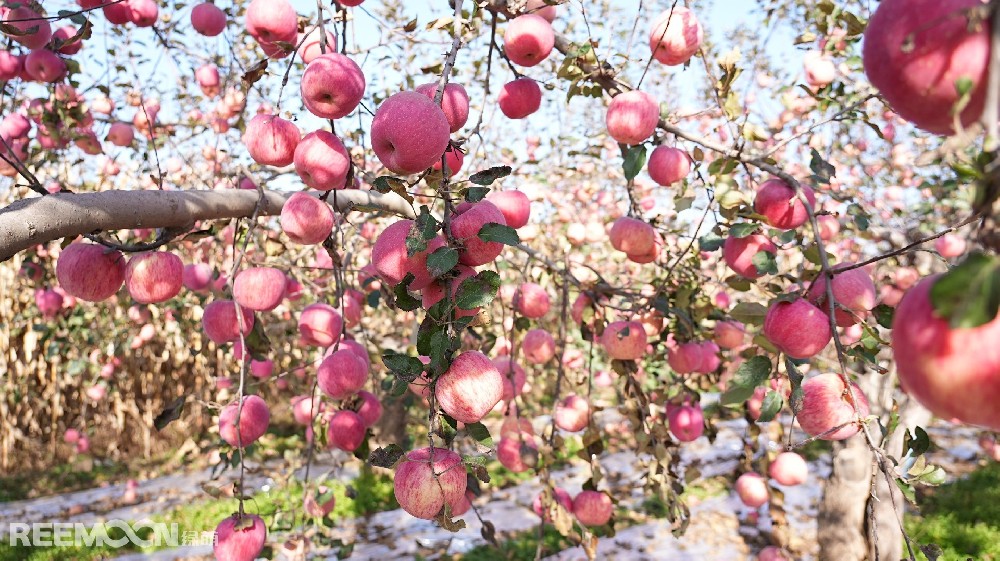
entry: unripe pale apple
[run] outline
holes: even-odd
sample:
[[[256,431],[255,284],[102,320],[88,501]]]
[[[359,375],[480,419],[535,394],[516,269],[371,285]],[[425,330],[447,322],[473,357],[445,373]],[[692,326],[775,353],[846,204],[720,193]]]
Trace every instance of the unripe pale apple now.
[[[797,416],[798,421],[803,430],[811,436],[823,435],[836,427],[851,422],[858,416],[863,418],[869,415],[869,403],[861,388],[851,382],[851,392],[847,391],[847,387],[841,376],[833,373],[826,373],[807,379],[801,386],[803,393],[802,406]],[[820,438],[824,440],[843,440],[856,434],[860,429],[857,424],[850,424]],[[855,411],[855,402],[857,406],[857,415]],[[856,401],[852,400],[851,393]]]
[[[293,416],[296,423],[307,426],[311,425],[314,418],[319,417],[322,413],[324,409],[324,405],[319,396],[313,397],[306,395],[300,395],[292,398],[290,402],[292,406]]]
[[[50,40],[52,36],[52,31],[50,22],[26,4],[21,4],[16,7],[9,9],[3,17],[3,21],[12,28],[18,30],[18,34],[10,33],[8,37],[28,49],[39,49],[45,46]]]
[[[753,234],[744,238],[728,237],[723,246],[723,257],[727,265],[740,276],[751,280],[759,278],[762,274],[753,263],[753,257],[762,250],[772,254],[777,254],[777,246],[765,236],[760,234]]]
[[[795,486],[804,483],[808,477],[808,465],[805,460],[798,454],[794,452],[783,452],[776,457],[771,463],[769,467],[769,476],[783,486]]]
[[[526,195],[521,191],[517,190],[509,190],[505,191],[493,191],[486,198],[496,206],[501,211],[504,216],[506,221],[506,225],[516,229],[522,228],[528,223],[530,216],[530,201]]]
[[[276,42],[282,42],[295,43],[297,36],[297,15],[290,3],[285,0],[253,0],[247,8],[246,17],[247,31],[260,42],[272,44]]]
[[[218,344],[226,343],[239,339],[241,331],[234,302],[230,300],[216,300],[206,306],[203,313],[202,322],[203,329],[210,340]],[[253,312],[245,308],[241,308],[243,319],[243,327],[242,331],[244,335],[250,333],[254,325],[254,319]]]
[[[553,358],[555,354],[555,343],[553,338],[546,330],[537,328],[528,331],[525,335],[522,345],[522,351],[526,359],[533,364],[544,364]]]
[[[704,428],[704,420],[702,411],[699,405],[683,405],[673,409],[668,416],[668,422],[670,431],[679,442],[691,442],[697,439],[703,434]]]
[[[537,65],[548,57],[554,46],[555,36],[551,24],[546,19],[534,14],[526,14],[515,18],[508,23],[503,39],[504,49],[510,61],[521,66],[531,67]]]
[[[691,165],[691,158],[686,152],[680,149],[666,146],[658,146],[652,152],[649,157],[647,168],[650,178],[658,184],[664,186],[669,186],[683,179],[690,173]]]
[[[270,419],[269,408],[263,399],[255,395],[244,396],[241,412],[239,408],[239,402],[233,402],[224,407],[220,414],[219,421],[219,430],[221,438],[234,447],[243,447],[248,446],[259,439],[267,430]],[[237,432],[237,414],[239,414],[239,429]]]
[[[803,57],[803,65],[806,81],[810,86],[823,88],[833,82],[837,74],[836,66],[832,60],[821,52],[817,51],[810,51]]]
[[[366,432],[366,425],[360,416],[353,411],[345,410],[339,410],[330,419],[328,427],[328,443],[329,447],[352,452],[358,448],[364,440]]]
[[[798,197],[794,188],[780,179],[769,179],[761,184],[758,188],[754,202],[754,211],[765,216],[772,227],[784,230],[788,230],[797,228],[806,222],[809,216],[806,207]],[[817,207],[813,190],[807,186],[801,185],[803,192],[813,208]]]
[[[537,319],[546,315],[550,309],[550,302],[548,294],[544,288],[535,283],[523,283],[518,288],[513,297],[513,307],[523,316],[530,319]]]
[[[242,519],[235,514],[224,519],[216,528],[213,549],[216,561],[254,561],[262,551],[266,542],[267,529],[263,520],[256,515],[244,514]]]
[[[372,121],[371,134],[372,148],[381,163],[393,173],[404,174],[418,173],[434,165],[441,157],[448,145],[450,132],[449,123],[442,109],[426,96],[411,90],[394,94],[380,104]]]
[[[269,267],[254,267],[241,272],[236,276],[233,286],[233,297],[241,306],[251,310],[260,311],[271,311],[279,305],[284,296],[287,283],[287,278],[284,272],[278,269]]]
[[[656,236],[653,227],[639,219],[626,216],[616,220],[609,233],[611,244],[616,249],[630,255],[641,255],[649,253],[655,249]]]
[[[747,506],[753,508],[759,508],[769,501],[769,492],[766,482],[763,477],[754,472],[747,472],[740,476],[735,483],[735,489],[742,502]]]
[[[834,267],[835,276],[832,281],[832,290],[836,306],[835,315],[837,326],[846,327],[862,321],[870,310],[876,306],[876,289],[869,273],[861,267],[840,273],[836,273],[837,269],[851,265],[853,263],[844,263]],[[814,282],[807,295],[808,299],[826,314],[830,313],[827,299],[826,275],[821,274]]]
[[[196,292],[202,292],[207,291],[212,280],[214,272],[211,266],[205,263],[198,263],[194,264],[185,265],[182,274],[182,285],[189,290]]]
[[[169,252],[154,251],[137,254],[130,259],[126,267],[125,282],[126,287],[133,299],[142,304],[163,302],[172,298],[178,294],[182,286],[184,265],[179,257]]]
[[[113,296],[121,287],[125,280],[126,262],[121,253],[97,244],[74,242],[61,251],[57,260],[56,275],[61,288],[74,297],[91,302],[97,302]]]
[[[327,203],[302,192],[292,194],[281,209],[280,222],[283,231],[294,242],[307,245],[322,243],[332,232],[334,220],[333,211]]]
[[[498,104],[502,113],[510,119],[523,119],[536,112],[540,108],[542,97],[542,92],[537,82],[531,78],[523,77],[507,83],[502,87],[498,97]]]
[[[819,308],[802,298],[791,301],[777,301],[769,307],[763,326],[763,333],[770,342],[791,358],[804,359],[813,357],[825,348],[832,336],[828,318]]]
[[[451,221],[451,234],[464,246],[460,251],[459,260],[462,264],[475,267],[493,262],[503,251],[504,246],[501,242],[485,241],[479,238],[479,233],[483,226],[489,223],[494,223],[506,225],[506,220],[502,212],[490,201],[484,200],[470,205],[464,209],[456,209],[456,214]]]
[[[300,140],[300,131],[294,123],[273,115],[258,114],[253,117],[246,126],[246,130],[243,136],[243,142],[252,158],[259,164],[282,167],[293,163],[295,150]]]
[[[608,108],[606,116],[606,124],[610,136],[620,143],[631,145],[637,145],[649,138],[655,131],[659,118],[660,111],[656,98],[649,94],[638,90],[634,90],[617,95],[613,98]]]
[[[959,117],[962,126],[967,127],[980,119],[985,107],[990,49],[990,25],[985,21],[973,26],[964,12],[981,7],[981,0],[886,0],[881,2],[868,22],[863,45],[863,62],[866,75],[897,114],[920,128],[936,134],[950,134],[954,132],[954,118],[952,111],[962,97],[955,85],[968,80],[971,86]]]
[[[460,84],[450,82],[445,86],[441,107],[449,124],[450,132],[457,132],[466,124],[469,113],[469,98],[466,89]],[[438,83],[434,82],[416,86],[415,91],[424,95],[433,101],[437,93]]]
[[[377,396],[367,391],[362,390],[357,392],[362,401],[357,413],[363,421],[366,427],[370,427],[377,423],[383,414],[383,406]]]
[[[465,494],[467,486],[467,476],[461,457],[456,453],[446,449],[428,447],[409,452],[396,471],[393,484],[395,498],[402,508],[413,517],[431,520],[441,511],[445,504],[456,505]]]
[[[492,358],[492,361],[502,376],[504,385],[502,401],[508,402],[521,394],[526,383],[526,373],[522,367],[515,362],[508,356]]]
[[[902,388],[936,415],[945,419],[957,419],[966,423],[1000,430],[1000,410],[996,407],[1000,396],[1000,330],[1000,316],[975,328],[951,328],[947,318],[941,317],[935,310],[930,296],[933,285],[940,277],[935,275],[922,280],[908,291],[896,308],[892,327],[891,344]]]
[[[694,13],[684,7],[675,7],[662,13],[656,18],[650,33],[649,42],[653,57],[661,63],[673,66],[683,64],[689,60],[698,50],[703,39],[704,32]]]
[[[358,357],[354,351],[347,349],[339,349],[323,359],[317,369],[317,384],[323,393],[333,399],[338,400],[352,395],[363,387],[368,377],[368,369],[362,359]]]
[[[503,378],[493,363],[484,355],[477,351],[466,351],[455,358],[448,370],[437,379],[435,385],[435,396],[440,407],[446,414],[463,423],[477,423],[500,401],[503,394]]]
[[[305,135],[295,148],[293,159],[297,173],[304,183],[308,186],[321,191],[328,191],[334,189],[343,189],[350,169],[350,157],[340,139],[333,134],[324,130],[318,130]]]
[[[330,305],[322,303],[315,303],[308,306],[301,312],[298,323],[299,333],[304,343],[315,346],[328,347],[336,343],[340,338],[343,332],[343,321],[341,315]]]
[[[575,394],[571,394],[561,400],[556,406],[553,418],[557,427],[568,432],[578,432],[587,427],[590,417],[590,407],[588,401],[584,398]]]
[[[647,340],[646,334],[641,323],[633,321],[615,321],[607,325],[601,337],[601,342],[609,356],[613,359],[628,360],[636,360],[645,355]]]
[[[317,57],[309,63],[301,79],[300,88],[302,98],[307,110],[319,117],[329,119],[337,119],[347,116],[358,106],[364,95],[366,84],[365,76],[360,67],[349,57],[336,53],[328,53]]]
[[[582,525],[591,527],[600,526],[607,524],[613,513],[613,504],[610,497],[606,493],[597,491],[587,490],[583,490],[573,499],[573,507],[572,511]]]
[[[746,330],[743,323],[733,320],[725,320],[717,323],[714,332],[714,340],[717,345],[725,349],[732,349],[742,346],[745,340]]]
[[[519,436],[505,437],[500,439],[497,444],[497,459],[507,469],[515,473],[520,473],[526,471],[531,468],[533,464],[537,463],[537,458],[531,459],[525,457],[529,455],[537,455],[537,446],[534,442],[533,438],[529,436],[517,435]]]
[[[668,351],[668,363],[674,372],[680,374],[687,374],[700,371],[704,360],[703,351],[701,345],[697,342],[692,341],[678,345]]]
[[[191,14],[191,19],[192,27],[200,34],[206,36],[213,37],[222,33],[226,27],[227,19],[225,13],[211,2],[206,2],[193,7]]]

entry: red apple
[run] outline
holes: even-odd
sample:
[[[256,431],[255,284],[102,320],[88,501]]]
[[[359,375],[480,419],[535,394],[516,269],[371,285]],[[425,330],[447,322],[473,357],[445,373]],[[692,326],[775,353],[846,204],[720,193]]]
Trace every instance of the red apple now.
[[[26,73],[35,81],[47,83],[53,83],[61,81],[65,76],[67,72],[67,67],[65,63],[58,55],[51,51],[46,49],[37,49],[30,52],[26,57],[24,61],[24,68]]]
[[[763,326],[763,333],[767,339],[788,356],[797,359],[811,358],[824,349],[831,339],[832,335],[827,314],[806,300],[800,298],[793,301],[777,301],[769,307]]]
[[[784,230],[796,229],[808,220],[808,212],[805,206],[798,197],[794,188],[780,179],[771,179],[764,182],[758,187],[754,204],[754,211],[765,216],[772,227]],[[815,209],[815,196],[812,189],[802,184],[802,189],[811,206]]]
[[[217,36],[223,32],[226,26],[227,18],[225,13],[213,3],[209,2],[205,2],[194,7],[191,13],[191,23],[196,32],[202,35],[212,37]]]
[[[769,492],[766,482],[763,477],[751,471],[740,476],[737,480],[735,485],[735,489],[742,502],[747,506],[753,508],[759,508],[768,502],[769,498]]]
[[[785,555],[781,549],[775,546],[767,546],[758,553],[757,561],[795,561],[790,557]]]
[[[502,113],[510,119],[523,119],[536,112],[540,108],[542,97],[542,92],[537,82],[531,78],[523,77],[507,83],[502,87],[498,97],[498,104]]]
[[[466,124],[469,113],[469,98],[465,88],[459,83],[449,82],[445,87],[441,103],[441,107],[449,124],[450,132],[457,132]],[[424,95],[434,101],[438,88],[438,81],[417,86],[415,91]]]
[[[303,137],[296,147],[293,156],[296,172],[306,185],[318,190],[327,191],[334,189],[343,189],[350,169],[350,157],[340,139],[331,133],[323,130],[319,130],[310,133]]]
[[[55,30],[52,36],[52,48],[56,47],[58,40],[58,49],[55,50],[60,54],[73,55],[79,53],[83,46],[83,40],[81,36],[70,42],[70,40],[77,36],[78,30],[73,26],[67,25]]]
[[[461,456],[447,449],[428,447],[409,452],[397,469],[394,478],[394,494],[397,501],[405,511],[415,517],[428,520],[432,519],[441,511],[445,504],[457,505],[465,494],[467,486],[467,478]]]
[[[74,297],[91,302],[98,302],[113,296],[121,287],[124,282],[126,273],[126,262],[120,252],[100,245],[81,242],[74,242],[60,252],[56,265],[56,275],[61,288]]]
[[[243,136],[243,141],[251,157],[259,164],[282,167],[293,163],[295,150],[300,140],[300,131],[294,123],[273,115],[258,114],[249,121]]]
[[[324,517],[334,510],[336,504],[336,500],[332,491],[325,486],[319,485],[315,492],[307,491],[303,500],[303,510],[309,516],[320,517]],[[324,500],[322,504],[318,502]]]
[[[960,256],[964,254],[966,250],[966,241],[957,235],[951,234],[947,234],[935,240],[935,249],[943,258],[952,258]]]
[[[772,254],[777,254],[777,246],[765,236],[760,234],[753,234],[744,238],[728,237],[723,246],[723,257],[727,265],[740,276],[751,280],[759,278],[762,274],[753,263],[753,257],[762,250]]]
[[[381,163],[391,172],[401,174],[416,174],[432,166],[439,161],[449,142],[450,126],[442,109],[424,95],[410,90],[394,94],[380,104],[376,111],[371,127],[372,148]]]
[[[267,532],[266,525],[262,519],[256,515],[244,514],[242,519],[235,514],[224,519],[216,528],[213,549],[216,561],[252,561],[257,558],[264,548]]]
[[[294,242],[307,245],[322,243],[332,232],[334,220],[333,212],[327,203],[303,192],[298,192],[290,196],[282,208],[280,222],[283,232]]]
[[[219,415],[219,430],[221,438],[234,447],[248,446],[259,439],[267,430],[270,419],[269,408],[263,399],[255,395],[244,396],[242,410],[239,409],[239,402],[233,402],[225,406]],[[239,429],[237,432],[237,415],[239,419]]]
[[[456,209],[456,213],[451,223],[451,233],[463,246],[460,252],[460,263],[470,266],[478,266],[490,263],[502,253],[504,246],[501,242],[485,241],[479,238],[479,233],[483,226],[489,223],[494,223],[506,225],[506,220],[499,208],[489,201],[484,200],[470,205],[464,209]]]
[[[869,415],[869,403],[861,388],[851,383],[852,392],[849,391],[841,376],[833,373],[826,373],[807,379],[802,385],[803,396],[802,407],[797,416],[798,421],[803,430],[811,436],[822,435],[841,425],[848,423],[856,418],[854,402],[851,397],[852,393],[857,404],[857,416],[863,418]],[[822,437],[823,440],[843,440],[856,434],[860,429],[857,424],[850,424]]]
[[[692,341],[678,345],[674,348],[669,349],[668,354],[668,363],[673,371],[678,374],[687,374],[701,371],[702,365],[704,358],[702,346],[697,342]]]
[[[931,276],[921,281],[908,291],[896,308],[892,327],[891,344],[902,389],[938,416],[945,419],[957,419],[966,423],[1000,430],[1000,410],[995,405],[1000,402],[1000,336],[1000,316],[975,328],[954,328],[935,311],[930,295],[933,285],[941,277]]]
[[[601,342],[609,356],[613,359],[628,360],[635,360],[645,356],[647,340],[646,334],[641,323],[633,321],[616,321],[608,324],[601,337]]]
[[[516,311],[528,319],[537,319],[546,315],[550,309],[550,302],[549,297],[544,288],[537,284],[533,283],[522,283],[513,295],[513,305]]]
[[[458,421],[469,424],[479,422],[500,400],[503,394],[503,378],[493,363],[484,355],[477,351],[466,351],[455,358],[448,370],[435,381],[435,396],[439,405],[444,412]]]
[[[837,326],[847,327],[863,320],[869,311],[876,306],[876,290],[870,275],[865,269],[859,268],[836,274],[836,270],[854,264],[844,263],[834,267],[835,276],[832,281],[832,289],[836,307],[835,314]],[[826,276],[821,274],[814,282],[807,295],[809,300],[825,313],[829,315],[829,305],[827,301]]]
[[[649,253],[655,249],[655,231],[650,225],[638,219],[626,216],[617,219],[610,230],[609,236],[612,246],[616,249],[631,255],[640,255]]]
[[[159,9],[155,0],[126,0],[130,13],[130,20],[138,27],[151,27],[156,23],[159,13]]]
[[[769,476],[783,486],[795,486],[804,483],[808,477],[808,465],[804,459],[798,454],[794,452],[783,452],[776,457],[771,463],[769,467]]]
[[[262,45],[280,42],[295,43],[297,36],[297,15],[290,3],[285,0],[253,0],[247,8],[246,17],[246,24],[248,33],[255,37]]]
[[[554,413],[554,421],[557,427],[568,432],[578,432],[587,427],[590,417],[590,406],[586,399],[575,394],[571,394],[561,400],[556,406]]]
[[[507,56],[514,64],[528,67],[535,66],[547,58],[553,49],[555,37],[551,24],[546,19],[534,14],[526,14],[509,21],[503,37],[504,49]]]
[[[544,492],[538,494],[534,500],[532,506],[534,513],[547,522],[551,522],[551,515],[557,504],[562,506],[569,513],[573,514],[573,499],[568,492],[561,488],[557,487],[553,489],[552,498],[555,500],[549,501],[543,506],[543,500]]]
[[[530,215],[530,201],[526,195],[521,191],[517,190],[509,190],[505,191],[493,191],[485,198],[500,209],[506,220],[506,225],[516,229],[522,228],[528,223]]]
[[[203,329],[210,340],[218,344],[225,343],[240,339],[240,323],[237,317],[235,303],[230,300],[216,300],[206,306],[204,310],[202,319]],[[241,307],[241,312],[243,316],[243,325],[242,332],[245,336],[253,329],[254,321],[253,311]]]
[[[314,419],[322,414],[324,409],[324,405],[319,396],[313,397],[306,395],[300,395],[292,398],[290,402],[292,406],[293,416],[296,423],[307,426],[311,425]]]
[[[445,289],[447,283],[445,278],[429,283],[422,291],[422,305],[423,309],[428,310],[440,301],[444,297]],[[454,299],[463,281],[476,275],[476,271],[470,267],[463,265],[457,265],[458,274],[451,280],[451,293],[452,299]],[[456,302],[455,311],[456,317],[464,317],[476,315],[480,309],[479,307],[469,310],[458,307]]]
[[[555,342],[551,335],[544,329],[532,329],[526,333],[522,343],[522,350],[526,359],[533,364],[543,364],[552,359],[555,355]]]
[[[697,439],[703,434],[704,426],[704,420],[702,411],[700,405],[682,405],[671,410],[668,416],[669,431],[681,442],[691,442]]]
[[[211,266],[205,263],[198,263],[194,264],[185,265],[182,274],[182,285],[189,290],[196,292],[204,292],[208,290],[210,284],[213,279],[214,272]]]
[[[366,427],[370,427],[377,423],[383,414],[383,407],[379,399],[373,393],[362,390],[357,392],[362,401],[360,406],[357,411],[358,415],[360,416]]]
[[[501,438],[497,444],[497,459],[507,469],[515,473],[520,473],[528,470],[533,464],[532,460],[526,461],[525,456],[531,454],[537,454],[537,447],[532,437],[528,436],[519,435],[517,436]]]
[[[339,410],[330,419],[328,427],[328,447],[352,452],[358,448],[364,440],[366,432],[366,426],[363,420],[357,413],[347,410]]]
[[[610,136],[620,143],[631,145],[637,145],[649,138],[655,131],[660,115],[659,106],[656,98],[649,94],[638,90],[633,90],[618,95],[613,98],[607,110],[606,123]]]
[[[503,390],[502,401],[508,402],[521,394],[526,383],[526,371],[508,356],[493,358],[492,361],[503,377],[504,388]]]
[[[323,393],[333,399],[338,400],[350,396],[362,388],[368,379],[368,368],[362,359],[358,357],[354,351],[347,349],[339,349],[323,359],[317,369],[317,384]]]
[[[399,220],[383,230],[376,240],[371,253],[371,261],[382,280],[391,285],[398,285],[408,273],[413,273],[414,279],[408,287],[414,290],[421,290],[433,281],[426,264],[427,256],[435,250],[445,245],[444,238],[438,237],[430,241],[426,250],[409,255],[406,245],[406,240],[414,226],[414,222],[410,220]]]
[[[526,13],[532,13],[545,19],[551,23],[557,17],[558,11],[558,7],[555,5],[550,5],[546,4],[545,0],[528,0],[524,8]]]
[[[583,490],[573,499],[573,507],[572,511],[582,525],[591,527],[604,525],[608,523],[613,513],[613,504],[610,497],[606,493],[589,490]]]
[[[364,95],[366,83],[364,74],[356,62],[344,55],[332,52],[317,57],[309,63],[301,79],[300,88],[302,98],[307,110],[319,117],[329,119],[338,119],[346,116],[356,109]]]
[[[284,296],[287,283],[287,278],[284,272],[278,269],[269,267],[255,267],[244,270],[236,276],[233,286],[233,298],[244,308],[257,311],[271,311],[279,305]]]
[[[337,37],[335,32],[314,27],[310,27],[305,33],[298,33],[298,48],[297,53],[304,63],[308,65],[323,54],[336,52],[337,42]],[[323,50],[323,37],[324,33],[326,42],[326,53]]]
[[[340,338],[343,332],[343,321],[341,315],[330,305],[322,303],[315,303],[308,306],[301,312],[298,323],[299,332],[304,343],[315,346],[328,347],[336,343]]]
[[[714,341],[720,347],[727,349],[734,349],[742,346],[745,340],[746,330],[743,323],[733,320],[720,321],[716,324],[714,332]]]
[[[52,30],[49,21],[24,2],[8,10],[3,16],[3,21],[12,28],[18,30],[17,34],[13,33],[7,34],[11,39],[29,49],[39,49],[45,46],[50,40],[52,36]]]
[[[680,149],[666,146],[657,146],[650,154],[647,167],[650,178],[658,184],[664,186],[669,186],[684,179],[690,173],[691,165],[691,158],[686,152]]]
[[[660,14],[654,21],[650,34],[649,42],[653,57],[661,63],[669,65],[678,65],[686,63],[699,49],[704,35],[703,30],[694,13],[684,7],[675,7]]]
[[[972,85],[959,118],[964,128],[981,119],[985,106],[990,48],[990,25],[984,21],[972,26],[966,11],[982,7],[981,0],[886,0],[880,3],[868,23],[863,44],[863,62],[866,75],[897,114],[920,128],[936,134],[950,134],[954,132],[953,110],[962,96],[955,86],[968,79]]]
[[[162,302],[170,299],[178,294],[182,286],[183,273],[184,267],[181,259],[172,253],[164,251],[154,251],[137,254],[129,260],[125,274],[125,285],[133,299],[144,304]]]

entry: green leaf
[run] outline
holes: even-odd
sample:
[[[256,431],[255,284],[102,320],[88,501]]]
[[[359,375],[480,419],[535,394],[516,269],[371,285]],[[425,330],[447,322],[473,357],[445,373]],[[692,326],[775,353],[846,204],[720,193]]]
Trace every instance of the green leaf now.
[[[479,230],[478,237],[482,240],[488,242],[498,242],[507,245],[516,245],[520,244],[520,239],[515,229],[507,225],[496,223],[487,223]]]
[[[406,192],[406,182],[399,178],[391,176],[380,176],[375,179],[371,186],[378,192],[383,194],[393,191],[412,204],[414,200],[412,196]]]
[[[485,187],[470,187],[464,190],[464,199],[469,202],[478,202],[485,198],[490,191],[490,189]]]
[[[715,251],[721,248],[725,242],[725,238],[714,232],[711,232],[699,238],[699,250],[709,252]]]
[[[153,422],[154,426],[158,431],[162,431],[169,424],[181,416],[187,396],[183,395],[177,398],[169,405],[160,412],[155,418]]]
[[[772,390],[767,392],[762,403],[760,415],[756,422],[763,423],[769,422],[774,419],[781,409],[783,405],[783,397],[779,393]]]
[[[916,498],[915,491],[914,487],[902,479],[900,478],[894,478],[903,495],[912,505],[916,505]]]
[[[420,212],[407,235],[406,242],[407,254],[412,257],[414,254],[427,250],[427,242],[435,237],[441,226],[437,220],[430,212],[429,208],[425,205],[420,207]]]
[[[477,185],[484,186],[488,186],[498,179],[508,176],[512,173],[512,168],[509,166],[496,166],[488,169],[480,171],[470,176],[469,181]]]
[[[988,256],[982,253],[975,252],[959,265],[936,280],[931,288],[930,296],[936,313],[939,317],[947,318],[952,328],[973,328],[981,326],[993,320],[1000,309],[1000,258]]]
[[[814,174],[814,178],[820,182],[825,184],[829,183],[830,179],[836,175],[836,171],[835,167],[824,159],[815,149],[811,149],[811,155],[810,168]]]
[[[491,448],[494,448],[494,442],[486,426],[479,422],[471,424],[467,424],[465,428],[467,434],[484,446]]]
[[[739,302],[729,313],[730,316],[739,321],[746,324],[758,325],[762,324],[767,312],[767,308],[760,303],[752,302]]]
[[[395,377],[408,383],[417,378],[424,369],[424,365],[418,358],[390,351],[382,354],[382,359],[385,366]]]
[[[245,336],[246,347],[253,358],[257,360],[266,360],[271,351],[272,347],[271,343],[264,329],[264,322],[258,320],[254,322],[254,325],[250,332]]]
[[[402,282],[394,287],[393,288],[393,292],[396,308],[405,311],[413,311],[421,307],[422,303],[421,301],[409,293],[407,289],[409,282]],[[412,275],[410,272],[408,276]]]
[[[729,234],[731,237],[738,238],[745,238],[759,231],[760,229],[760,224],[756,223],[737,223],[730,227]]]
[[[752,257],[752,263],[760,274],[777,274],[778,272],[776,258],[775,254],[767,251],[759,251]]]
[[[904,456],[908,455],[914,458],[921,456],[929,450],[931,444],[930,439],[925,430],[917,426],[912,434],[907,430],[904,436]]]
[[[756,356],[741,364],[730,383],[726,392],[721,395],[720,402],[725,405],[739,404],[752,397],[754,390],[768,379],[771,373],[772,365],[769,358],[762,356]]]
[[[373,467],[392,468],[405,453],[397,444],[390,444],[385,447],[380,447],[372,451],[368,456],[367,463]]]
[[[790,381],[791,389],[789,400],[789,404],[794,414],[798,414],[802,407],[804,397],[804,393],[801,387],[804,377],[799,370],[795,362],[785,355],[785,368]]]
[[[625,155],[623,166],[626,181],[630,181],[639,175],[646,162],[646,147],[642,144],[629,148]]]
[[[434,251],[427,257],[426,264],[431,277],[435,278],[439,277],[456,266],[458,264],[459,254],[456,249],[449,247],[441,247]]]
[[[456,296],[456,306],[462,309],[469,310],[490,305],[495,298],[501,284],[500,276],[494,271],[485,270],[472,277],[465,279],[459,286]]]
[[[939,486],[946,482],[947,478],[946,472],[939,466],[929,466],[925,470],[917,479],[923,484],[931,486]]]
[[[878,324],[882,327],[887,329],[891,329],[895,311],[895,308],[884,304],[880,304],[874,308],[873,313]]]

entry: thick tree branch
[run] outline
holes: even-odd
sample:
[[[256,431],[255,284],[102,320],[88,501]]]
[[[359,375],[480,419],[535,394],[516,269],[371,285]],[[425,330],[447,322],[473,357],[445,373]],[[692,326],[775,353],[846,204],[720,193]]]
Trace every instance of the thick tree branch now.
[[[19,200],[0,211],[0,262],[32,246],[69,236],[134,228],[191,228],[196,221],[253,217],[259,198],[256,190],[182,191],[150,191],[108,191],[96,193],[63,193]],[[392,193],[383,195],[373,191],[345,190],[336,195],[335,210],[344,213],[354,210],[384,211],[411,218],[414,213],[404,199]],[[260,216],[278,215],[289,194],[265,190],[259,211]]]

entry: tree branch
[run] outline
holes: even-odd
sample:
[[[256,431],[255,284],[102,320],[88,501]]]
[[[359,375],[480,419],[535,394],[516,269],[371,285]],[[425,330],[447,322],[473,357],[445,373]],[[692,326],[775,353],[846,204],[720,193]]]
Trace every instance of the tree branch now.
[[[66,237],[112,230],[143,228],[191,228],[198,220],[217,220],[252,217],[258,202],[258,192],[247,190],[191,191],[108,191],[96,193],[62,193],[16,201],[0,211],[0,263],[31,246]],[[353,210],[384,211],[410,218],[414,217],[413,212],[404,199],[392,193],[383,195],[373,191],[345,190],[339,193],[334,204],[336,210],[343,213]],[[289,194],[265,190],[259,216],[273,216],[279,214]]]

